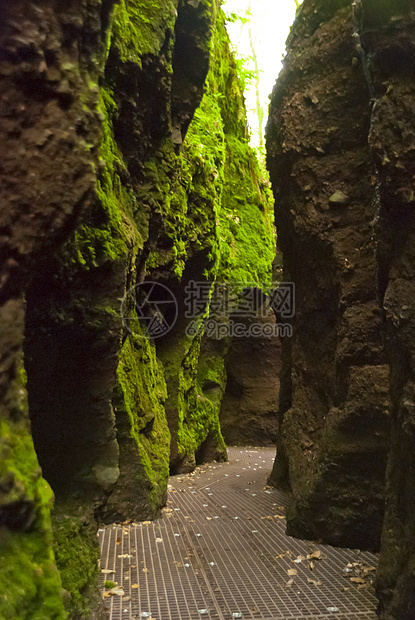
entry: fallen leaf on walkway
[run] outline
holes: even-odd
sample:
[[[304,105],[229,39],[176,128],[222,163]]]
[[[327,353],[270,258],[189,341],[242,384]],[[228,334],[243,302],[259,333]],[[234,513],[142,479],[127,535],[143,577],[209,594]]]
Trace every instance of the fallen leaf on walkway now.
[[[109,590],[105,593],[107,596],[112,596],[117,595],[122,596],[125,594],[124,589],[122,586],[117,586]]]
[[[299,555],[301,556],[299,556],[294,560],[292,561],[295,563],[300,563],[304,560],[306,560],[305,556]]]
[[[291,579],[286,583],[286,587],[291,587],[293,585],[294,581],[295,580]]]
[[[141,524],[145,525],[149,525],[153,522],[149,521],[145,521]]]
[[[317,586],[322,585],[322,582],[320,580],[316,580],[308,578],[307,577],[307,582]]]
[[[139,584],[132,584],[131,587],[133,589],[138,589],[140,587]]]
[[[164,541],[163,540],[162,538],[156,538],[155,541],[156,543],[160,543]]]
[[[307,556],[307,559],[321,559],[321,551],[317,550]]]
[[[365,584],[365,580],[359,577],[351,577],[350,580],[351,582],[361,584]]]
[[[209,521],[213,519],[210,517],[206,517],[206,520],[210,520]]]
[[[291,555],[291,552],[288,550],[274,557],[277,559],[282,559],[286,557]]]
[[[101,569],[101,573],[105,574],[109,574],[114,573],[117,571],[110,569]]]
[[[298,571],[295,569],[288,569],[287,572],[288,575],[293,576],[298,574]]]
[[[313,571],[315,567],[315,563],[314,561],[310,561],[309,564],[309,568],[312,572]]]
[[[122,540],[119,536],[116,540],[116,544],[119,545],[121,544]]]
[[[119,558],[129,558],[133,557],[132,555],[128,554],[123,554],[116,556]]]
[[[149,569],[148,568],[144,568],[143,567],[142,572],[147,573],[149,572]]]

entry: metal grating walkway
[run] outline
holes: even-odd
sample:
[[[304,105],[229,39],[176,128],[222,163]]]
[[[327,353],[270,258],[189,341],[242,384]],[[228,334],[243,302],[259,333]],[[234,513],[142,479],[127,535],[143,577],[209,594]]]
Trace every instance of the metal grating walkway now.
[[[361,620],[375,619],[376,602],[371,585],[377,558],[373,554],[324,546],[294,539],[285,535],[284,509],[288,498],[276,489],[266,487],[266,480],[272,467],[275,449],[248,449],[232,448],[228,450],[230,463],[204,465],[191,474],[172,478],[168,505],[159,521],[106,527],[99,531],[101,551],[101,586],[110,620],[132,620],[146,618],[157,620],[232,620],[236,618],[263,620]],[[104,590],[104,579],[118,582],[117,594]]]

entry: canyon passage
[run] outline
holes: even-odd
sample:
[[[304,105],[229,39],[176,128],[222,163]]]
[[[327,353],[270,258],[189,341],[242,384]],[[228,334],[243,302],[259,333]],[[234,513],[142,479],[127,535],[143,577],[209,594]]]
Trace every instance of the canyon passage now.
[[[230,43],[226,25],[237,20],[249,28],[249,15],[226,14],[219,0],[0,0],[0,620],[37,620],[251,618],[415,620],[415,453],[414,449],[415,261],[415,0],[305,0],[298,5],[281,70],[275,57],[275,84],[270,100],[264,147],[251,147],[244,88],[260,79],[259,69],[248,70]]]

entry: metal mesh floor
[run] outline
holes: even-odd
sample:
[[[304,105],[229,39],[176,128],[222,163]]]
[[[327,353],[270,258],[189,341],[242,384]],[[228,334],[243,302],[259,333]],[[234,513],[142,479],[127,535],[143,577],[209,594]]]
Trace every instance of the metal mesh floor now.
[[[243,619],[292,620],[354,620],[375,619],[376,602],[371,585],[377,560],[374,554],[325,546],[294,539],[285,535],[284,507],[288,504],[286,495],[266,485],[276,450],[259,448],[229,448],[229,463],[204,465],[191,474],[172,477],[168,505],[159,521],[110,526],[99,530],[101,550],[101,587],[110,620],[132,620],[151,617],[155,620]],[[104,580],[116,581],[122,595],[104,589]]]

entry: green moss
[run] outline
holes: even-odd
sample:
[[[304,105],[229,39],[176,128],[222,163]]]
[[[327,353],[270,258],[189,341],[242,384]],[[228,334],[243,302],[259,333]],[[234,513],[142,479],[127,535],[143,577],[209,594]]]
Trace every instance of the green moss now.
[[[269,285],[271,281],[271,265],[276,252],[271,194],[266,182],[261,180],[261,171],[255,155],[248,142],[244,102],[221,11],[217,11],[210,47],[210,68],[206,83],[206,91],[191,123],[180,153],[174,153],[171,142],[166,141],[161,152],[145,166],[147,184],[143,187],[142,201],[162,215],[163,231],[171,242],[171,250],[152,249],[147,265],[148,270],[165,268],[180,278],[190,259],[205,251],[208,259],[196,278],[215,282],[237,282],[240,288],[248,284]],[[209,437],[215,437],[219,451],[225,450],[219,426],[219,414],[226,378],[224,368],[224,351],[204,358],[200,353],[203,329],[203,317],[199,318],[201,333],[192,338],[179,334],[161,351],[169,393],[167,405],[170,426],[179,455],[187,456],[191,461],[196,450]],[[218,385],[213,389],[203,390],[203,385]]]
[[[4,620],[57,620],[67,618],[62,599],[61,580],[54,559],[51,542],[50,517],[45,515],[43,523],[38,525],[34,531],[22,533],[8,532],[3,527],[0,531],[0,581],[1,585],[0,602],[0,617]]]
[[[52,532],[50,514],[53,504],[53,494],[49,485],[42,477],[30,432],[30,425],[28,420],[25,384],[25,374],[21,360],[18,365],[17,377],[11,390],[14,394],[14,419],[8,421],[4,418],[0,420],[0,479],[2,483],[1,506],[13,506],[13,502],[21,503],[25,517],[20,516],[18,530],[10,529],[0,525],[0,617],[5,620],[60,620],[67,617],[61,596],[62,584],[55,562],[52,546]]]
[[[89,270],[102,266],[105,262],[112,262],[119,259],[124,260],[134,247],[142,247],[143,240],[132,220],[136,202],[133,192],[125,187],[120,178],[121,174],[128,176],[128,172],[113,136],[112,121],[113,116],[116,112],[116,107],[110,90],[103,88],[100,92],[100,108],[103,121],[103,130],[99,153],[102,164],[96,187],[98,201],[95,205],[89,222],[79,227],[70,241],[66,244],[64,252],[66,260],[70,259],[78,268]],[[94,225],[94,220],[100,222]]]
[[[173,30],[176,16],[177,0],[121,0],[115,8],[113,30],[113,38],[122,62],[132,62],[141,67],[142,57],[147,54],[158,54],[160,49],[160,43],[164,41],[166,30]]]
[[[219,226],[221,265],[219,279],[233,282],[270,285],[272,277],[272,262],[275,256],[275,232],[272,220],[272,203],[270,193],[266,185],[261,183],[259,166],[255,155],[246,141],[242,141],[232,135],[226,137],[227,155],[225,171],[225,184],[223,192],[223,204]]]
[[[134,473],[141,481],[143,490],[149,489],[145,501],[152,516],[158,512],[166,492],[169,473],[169,458],[170,436],[165,415],[164,404],[167,397],[166,386],[161,365],[157,360],[154,346],[141,333],[128,335],[121,351],[117,373],[120,392],[117,399],[117,421],[122,415],[128,419],[128,435],[136,447],[137,461],[141,467],[134,467]],[[137,324],[135,331],[139,332],[140,328]]]
[[[63,587],[70,593],[67,607],[71,617],[76,616],[89,617],[91,609],[91,599],[98,581],[98,566],[99,550],[96,530],[90,517],[88,521],[80,509],[79,516],[74,515],[74,505],[65,506],[60,505],[58,514],[54,514],[53,527],[55,542],[54,546],[57,565],[61,574]],[[72,513],[71,516],[64,513]]]

